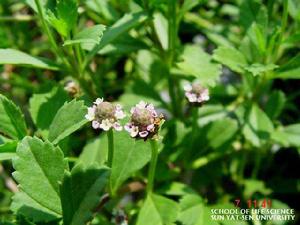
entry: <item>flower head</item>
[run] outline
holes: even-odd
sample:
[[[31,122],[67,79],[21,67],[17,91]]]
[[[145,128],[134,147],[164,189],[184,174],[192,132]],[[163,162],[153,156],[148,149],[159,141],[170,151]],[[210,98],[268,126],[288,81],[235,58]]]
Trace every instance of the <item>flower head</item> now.
[[[124,128],[129,132],[131,137],[138,138],[140,138],[146,140],[150,138],[156,137],[158,131],[162,121],[163,121],[163,117],[162,115],[158,115],[153,105],[151,104],[146,103],[142,100],[141,102],[131,109],[131,118],[130,122],[126,124]]]
[[[75,82],[71,80],[69,81],[65,84],[64,90],[68,93],[69,93],[70,96],[75,97],[80,93],[80,89],[79,85]]]
[[[196,81],[192,83],[187,83],[184,85],[185,95],[188,101],[192,104],[196,105],[200,105],[204,102],[208,101],[209,99],[209,93],[208,89],[201,86],[199,82]]]
[[[118,105],[113,105],[113,104],[109,102],[103,101],[103,98],[97,98],[92,107],[88,107],[88,111],[85,117],[87,120],[92,121],[92,127],[95,129],[101,129],[105,131],[107,131],[112,128],[113,128],[117,131],[121,131],[122,130],[122,126],[120,125],[119,120],[124,118],[126,116],[122,109],[121,105],[117,104]]]

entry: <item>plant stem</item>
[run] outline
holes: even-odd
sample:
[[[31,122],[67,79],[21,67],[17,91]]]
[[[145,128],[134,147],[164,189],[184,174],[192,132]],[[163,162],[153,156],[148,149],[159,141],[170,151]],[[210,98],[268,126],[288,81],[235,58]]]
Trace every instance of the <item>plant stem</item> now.
[[[168,51],[168,57],[167,61],[169,72],[168,84],[169,88],[169,94],[171,99],[172,109],[173,112],[175,116],[179,116],[178,109],[178,104],[176,94],[176,83],[171,73],[171,69],[173,65],[175,56],[176,43],[177,37],[177,30],[176,13],[177,1],[175,0],[171,0],[171,1],[168,6],[169,6],[168,11],[169,16],[168,17],[168,44],[169,42]]]
[[[111,169],[112,165],[114,152],[114,142],[113,129],[111,129],[107,132],[108,144],[108,167],[110,167]]]
[[[153,189],[155,174],[156,167],[158,155],[158,145],[156,140],[152,140],[150,141],[152,153],[151,158],[148,174],[147,192],[147,194],[148,194],[152,193]]]
[[[38,14],[41,20],[43,28],[45,31],[54,50],[54,51],[56,54],[69,69],[71,68],[71,67],[68,61],[65,57],[63,53],[59,48],[56,43],[56,42],[48,25],[47,24],[47,23],[44,16],[43,10],[41,5],[40,0],[35,0],[36,5],[38,10]]]
[[[275,45],[275,49],[273,55],[273,62],[276,62],[277,60],[278,55],[279,51],[280,45],[282,42],[285,30],[286,30],[288,19],[288,0],[283,0],[283,13],[282,17],[281,24],[280,32],[277,44]]]

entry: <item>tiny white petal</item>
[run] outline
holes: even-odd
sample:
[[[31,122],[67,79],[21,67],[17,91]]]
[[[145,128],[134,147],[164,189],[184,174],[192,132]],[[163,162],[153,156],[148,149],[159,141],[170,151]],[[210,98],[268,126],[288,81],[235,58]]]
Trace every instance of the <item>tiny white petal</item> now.
[[[133,114],[136,110],[135,106],[134,108],[133,106],[130,111],[131,114]]]
[[[192,85],[189,83],[185,83],[183,87],[186,92],[188,92],[192,91]]]
[[[94,129],[98,129],[100,126],[99,122],[98,121],[94,121],[92,122],[92,126]]]
[[[88,112],[85,116],[86,119],[90,121],[92,121],[94,119],[95,115],[95,108],[93,107],[88,107]]]
[[[202,100],[204,101],[208,101],[210,99],[208,89],[205,89],[201,95]]]
[[[116,121],[113,125],[113,128],[117,131],[122,131],[123,127],[118,123]]]
[[[115,117],[118,119],[122,119],[126,117],[126,114],[120,109],[116,109],[115,113]]]
[[[147,104],[143,101],[141,101],[135,106],[140,109],[144,109],[145,108]]]
[[[154,130],[154,124],[151,124],[147,126],[147,130],[151,132],[155,131]]]
[[[132,128],[130,132],[130,136],[132,137],[136,137],[138,135],[139,131],[138,127],[136,126],[132,126]]]
[[[139,136],[143,138],[147,136],[149,133],[148,131],[141,131],[143,132],[139,132]]]
[[[127,123],[124,127],[125,130],[129,132],[133,131],[132,130],[132,124],[131,123]]]
[[[191,103],[196,102],[197,102],[197,96],[194,94],[190,93],[186,93],[185,96],[188,98],[189,102],[193,102]]]
[[[105,131],[107,131],[111,128],[113,124],[107,119],[104,120],[103,119],[99,127]]]
[[[154,109],[152,112],[152,116],[155,117],[159,116],[158,115],[156,111]]]
[[[149,104],[145,107],[149,110],[152,111],[154,110],[154,108],[153,104]]]
[[[98,105],[103,102],[103,98],[97,98],[95,102],[93,103],[97,105]]]
[[[120,104],[116,104],[116,106],[115,104],[116,110],[122,110],[123,108]]]

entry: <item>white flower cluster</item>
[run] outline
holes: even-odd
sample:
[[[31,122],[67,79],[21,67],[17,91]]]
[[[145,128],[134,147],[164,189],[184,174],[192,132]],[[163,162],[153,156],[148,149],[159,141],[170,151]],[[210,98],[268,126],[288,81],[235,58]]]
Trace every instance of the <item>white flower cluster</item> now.
[[[192,103],[202,103],[209,100],[210,98],[208,89],[201,86],[199,82],[195,81],[197,82],[189,83],[187,83],[184,85],[185,95],[189,102]]]
[[[124,118],[126,116],[122,109],[121,105],[117,104],[118,105],[112,105],[114,104],[104,101],[103,102],[103,98],[97,98],[93,105],[93,106],[88,108],[88,112],[85,116],[86,120],[92,121],[92,127],[95,129],[101,129],[105,131],[107,131],[112,128],[113,128],[117,131],[121,131],[122,130],[122,126],[120,125],[119,120]]]
[[[134,138],[140,138],[145,140],[152,137],[157,133],[162,120],[162,115],[158,116],[153,104],[149,104],[144,102],[145,101],[140,101],[136,106],[132,108],[130,112],[131,114],[130,121],[124,126],[125,130],[129,132],[130,136]],[[105,101],[101,98],[97,98],[93,105],[93,106],[88,108],[88,112],[85,116],[86,120],[92,121],[92,127],[95,129],[101,129],[107,131],[112,128],[120,132],[123,128],[120,123],[119,120],[124,118],[126,116],[122,109],[121,104],[114,105],[111,103]]]

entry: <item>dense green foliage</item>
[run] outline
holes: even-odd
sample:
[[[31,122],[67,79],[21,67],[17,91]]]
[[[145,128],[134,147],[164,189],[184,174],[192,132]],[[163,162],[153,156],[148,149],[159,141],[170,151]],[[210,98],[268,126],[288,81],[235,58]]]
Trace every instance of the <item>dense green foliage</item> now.
[[[108,225],[112,224],[123,225],[211,225],[253,224],[272,225],[299,224],[300,109],[299,105],[300,91],[300,4],[298,0],[88,0],[2,0],[0,6],[0,225]],[[121,104],[128,117],[120,121],[122,126],[130,120],[130,108],[142,101],[152,103],[159,114],[163,113],[164,119],[154,116],[156,126],[153,132],[159,133],[143,140],[133,138],[125,131],[93,129],[86,115],[95,98],[103,98],[107,101]],[[248,199],[257,200],[260,204],[265,199],[272,201],[272,208],[295,209],[298,218],[294,221],[254,221],[212,220],[211,209],[234,209],[238,198],[241,202],[240,208],[248,208]],[[209,93],[209,100],[199,104],[190,101],[184,84],[198,81]]]

